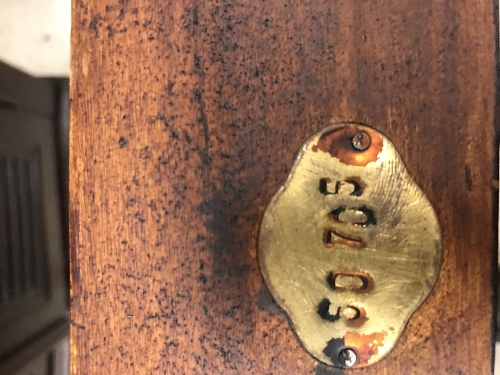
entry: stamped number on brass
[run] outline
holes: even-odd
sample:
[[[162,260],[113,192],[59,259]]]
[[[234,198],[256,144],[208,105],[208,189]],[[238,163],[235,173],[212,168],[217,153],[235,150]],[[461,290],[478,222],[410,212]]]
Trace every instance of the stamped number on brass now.
[[[289,175],[266,208],[259,232],[259,260],[263,276],[274,299],[288,315],[303,347],[312,355],[323,362],[338,367],[363,367],[379,361],[394,348],[412,314],[419,308],[431,291],[438,277],[442,259],[441,233],[435,213],[427,198],[410,177],[398,153],[390,141],[379,132],[368,126],[354,123],[331,124],[307,140],[299,152]]]

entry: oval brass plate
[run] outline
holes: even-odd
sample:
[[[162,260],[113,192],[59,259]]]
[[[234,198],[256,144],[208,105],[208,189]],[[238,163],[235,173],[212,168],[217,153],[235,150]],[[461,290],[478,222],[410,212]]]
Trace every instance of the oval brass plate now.
[[[259,233],[259,260],[264,279],[276,302],[288,315],[299,339],[306,350],[322,362],[339,367],[363,367],[377,362],[394,348],[410,317],[428,296],[437,280],[442,260],[442,249],[440,229],[434,210],[422,191],[411,179],[397,151],[389,140],[371,127],[353,123],[332,124],[307,140],[296,157],[289,176],[273,197],[264,214]]]

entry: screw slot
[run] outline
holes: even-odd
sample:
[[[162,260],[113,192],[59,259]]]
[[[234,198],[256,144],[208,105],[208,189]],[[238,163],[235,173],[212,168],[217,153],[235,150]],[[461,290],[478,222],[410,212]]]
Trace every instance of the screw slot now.
[[[356,364],[357,360],[357,355],[355,351],[353,349],[349,348],[345,348],[340,351],[339,356],[339,360],[341,364],[345,367],[352,367]]]
[[[371,139],[368,133],[364,131],[358,131],[352,138],[352,145],[356,150],[360,151],[364,151],[370,147],[371,143]]]

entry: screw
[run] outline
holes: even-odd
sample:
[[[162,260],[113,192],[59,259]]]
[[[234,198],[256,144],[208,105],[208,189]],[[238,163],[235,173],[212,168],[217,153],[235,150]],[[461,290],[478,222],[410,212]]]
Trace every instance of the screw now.
[[[340,350],[339,356],[339,360],[342,365],[346,367],[351,367],[355,365],[357,361],[357,355],[356,353],[353,349],[347,348]]]
[[[370,147],[371,143],[371,139],[368,133],[364,131],[358,131],[352,138],[352,145],[355,149],[360,151],[364,151]]]

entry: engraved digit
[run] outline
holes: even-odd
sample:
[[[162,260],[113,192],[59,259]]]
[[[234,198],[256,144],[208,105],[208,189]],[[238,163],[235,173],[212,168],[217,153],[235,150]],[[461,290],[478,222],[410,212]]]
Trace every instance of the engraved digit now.
[[[330,178],[321,178],[319,181],[319,192],[326,196],[328,195],[343,194],[347,193],[348,195],[355,196],[360,196],[363,192],[365,185],[358,177],[349,177],[342,181],[337,181],[334,186]]]
[[[337,314],[331,314],[330,309],[331,303],[329,299],[325,298],[319,303],[317,312],[321,317],[323,319],[332,322],[334,322],[340,319],[340,312],[341,308],[339,306],[336,313]]]
[[[345,224],[349,223],[354,225],[366,227],[367,226],[376,224],[375,216],[373,211],[365,206],[363,206],[357,209],[349,209],[345,207],[340,207],[331,211],[332,212],[328,215],[331,220],[335,222]]]
[[[338,231],[331,229],[325,229],[323,236],[323,241],[328,248],[332,247],[336,244],[343,244],[350,247],[355,248],[363,248],[365,245],[362,239],[359,237],[352,236],[340,233]]]
[[[368,273],[357,271],[335,271],[329,273],[327,277],[327,281],[330,286],[333,290],[341,292],[344,291],[349,290],[353,291],[357,293],[367,293],[373,290],[374,286],[374,282],[372,277]],[[338,277],[345,278],[352,283],[356,281],[360,281],[359,285],[352,285],[351,288],[339,285]],[[355,279],[353,280],[348,280],[349,278]]]
[[[332,191],[331,188],[331,180],[328,178],[321,178],[319,181],[319,191],[324,195],[336,194],[336,189]]]
[[[321,318],[327,321],[331,322],[335,322],[342,318],[346,320],[348,325],[352,327],[359,327],[363,325],[367,320],[366,313],[364,308],[353,305],[340,306],[335,310],[332,306],[331,302],[328,298],[324,298],[318,305],[317,311]]]

